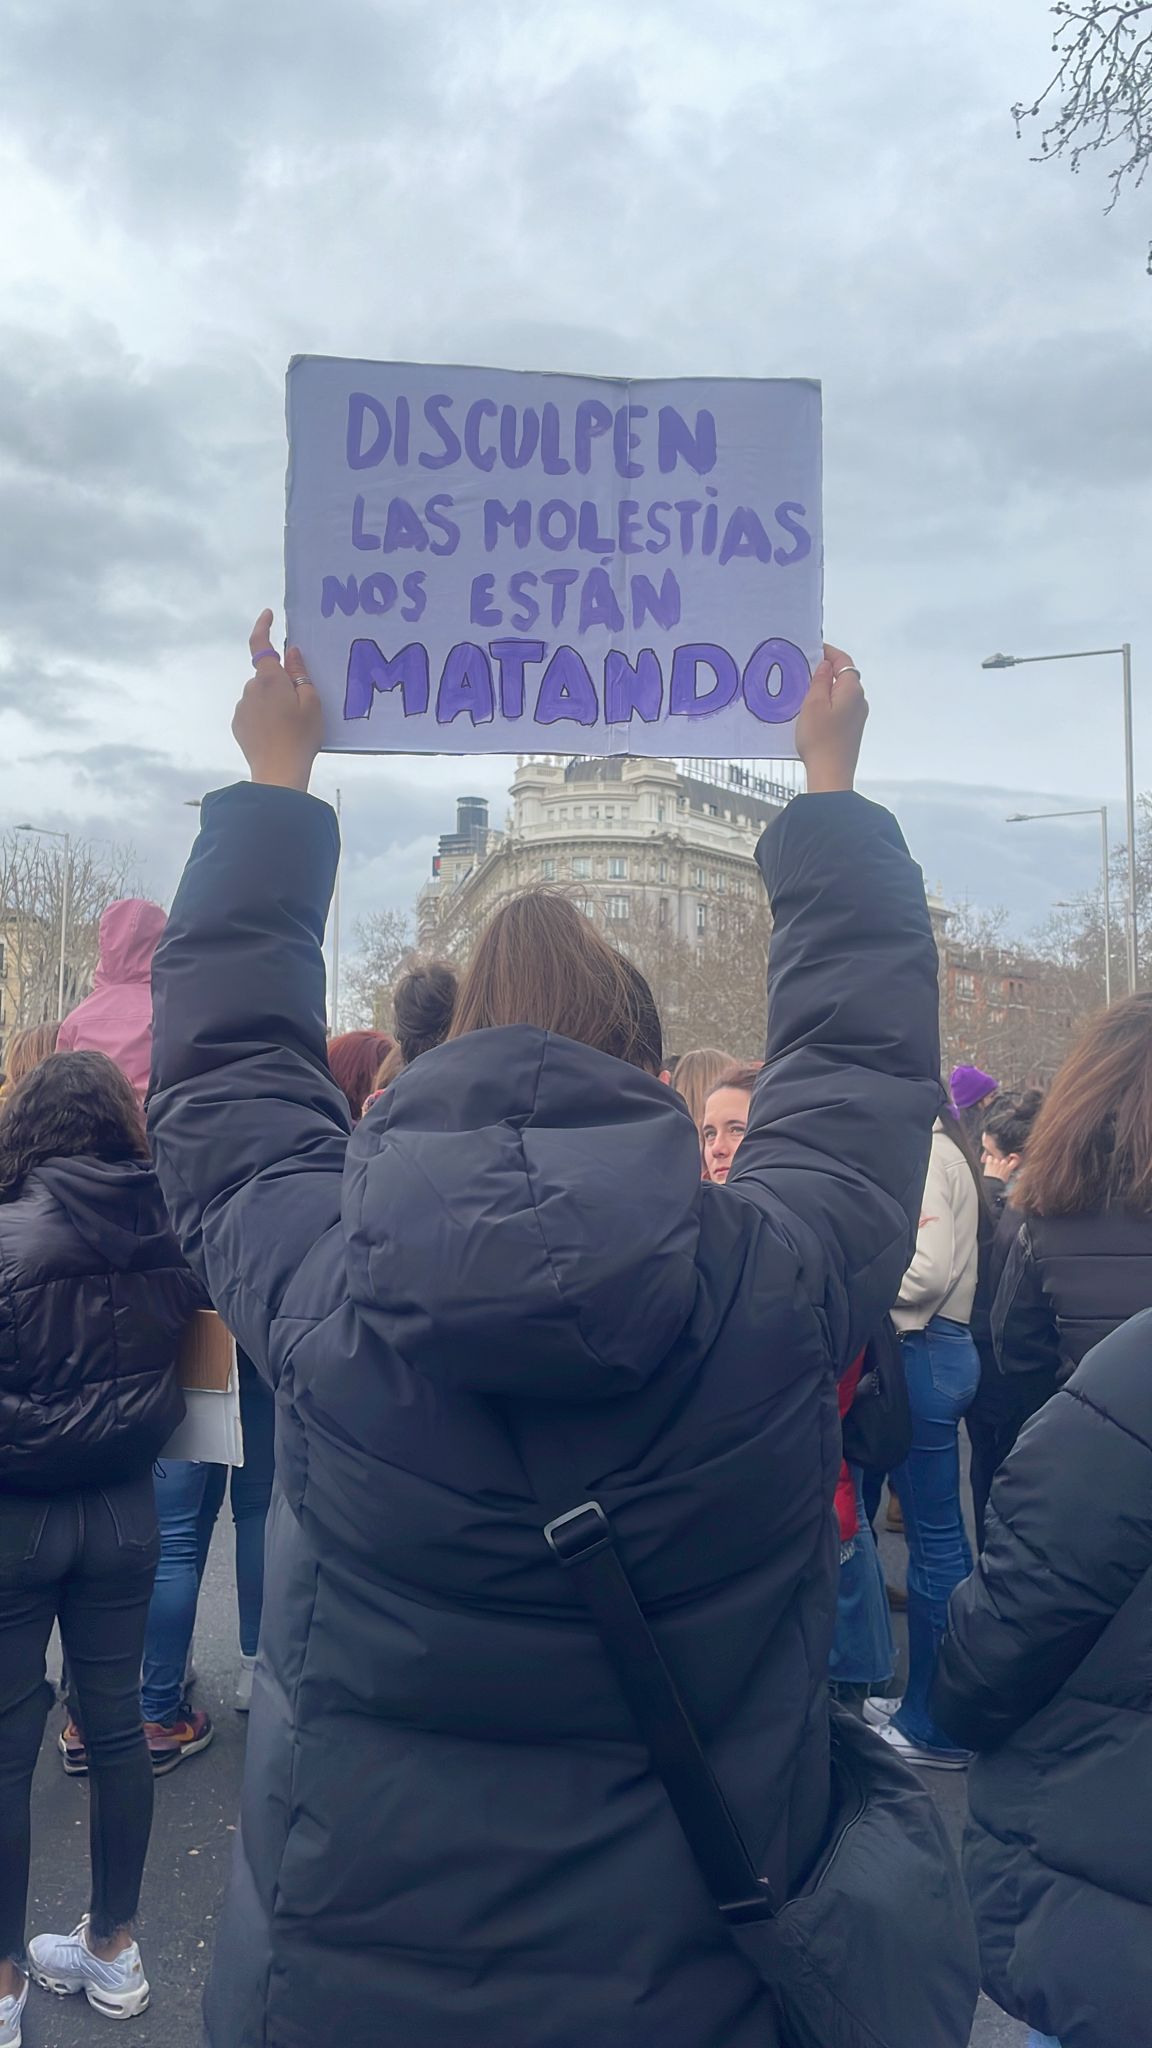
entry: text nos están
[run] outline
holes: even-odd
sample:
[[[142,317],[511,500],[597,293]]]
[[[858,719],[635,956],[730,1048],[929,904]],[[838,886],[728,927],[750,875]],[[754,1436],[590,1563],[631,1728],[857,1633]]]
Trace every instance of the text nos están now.
[[[567,721],[583,727],[627,725],[634,717],[648,724],[665,717],[703,718],[723,711],[740,700],[757,720],[775,725],[795,718],[808,690],[810,669],[801,648],[779,637],[762,641],[741,668],[729,650],[710,642],[687,642],[673,649],[667,675],[655,649],[642,648],[633,659],[617,648],[606,652],[597,684],[583,655],[570,644],[550,648],[543,640],[509,639],[459,642],[446,654],[433,696],[430,656],[425,645],[413,641],[388,656],[372,638],[357,638],[349,649],[344,704],[345,721],[368,719],[378,694],[398,692],[404,719],[426,718],[431,710],[439,727],[465,716],[474,726],[525,719],[544,727]]]

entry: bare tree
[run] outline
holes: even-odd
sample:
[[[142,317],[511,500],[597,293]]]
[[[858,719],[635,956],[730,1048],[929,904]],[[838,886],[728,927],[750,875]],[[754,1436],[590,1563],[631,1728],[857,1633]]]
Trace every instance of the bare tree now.
[[[1055,911],[1036,936],[1037,950],[1081,977],[1085,1002],[1098,1009],[1104,1001],[1104,912],[1102,887],[1098,886]],[[1144,794],[1138,800],[1136,843],[1137,953],[1140,968],[1152,952],[1152,795]],[[1127,888],[1127,847],[1125,842],[1112,847],[1110,862],[1111,880],[1111,914],[1109,922],[1111,984],[1115,995],[1127,993],[1127,974],[1123,916],[1118,907],[1125,903]]]
[[[346,978],[346,1002],[341,1006],[344,1013],[339,1021],[340,1028],[348,1028],[349,1024],[382,1030],[389,1029],[392,1021],[391,998],[393,988],[413,952],[413,926],[407,914],[391,910],[380,910],[358,920],[355,926],[356,951]]]
[[[707,903],[707,926],[694,942],[679,936],[659,919],[659,913],[650,902],[635,900],[628,921],[608,927],[607,934],[646,975],[660,1011],[666,1049],[678,1055],[698,1046],[720,1045],[739,1057],[760,1057],[764,1045],[768,948],[771,926],[766,900],[712,896]]]
[[[7,1033],[56,1017],[58,1005],[61,921],[65,898],[65,869],[67,860],[67,917],[65,929],[64,1015],[89,991],[98,956],[100,918],[110,903],[137,890],[136,861],[131,849],[77,839],[66,850],[62,842],[11,831],[0,836],[0,939],[3,949],[4,1026]]]
[[[1012,110],[1019,136],[1026,120],[1043,119],[1038,160],[1066,158],[1073,173],[1079,172],[1084,156],[1111,151],[1109,212],[1116,204],[1126,180],[1139,189],[1152,162],[1152,0],[1059,0],[1050,10],[1056,22],[1051,49],[1058,63],[1044,90],[1030,103],[1017,103]],[[1147,265],[1152,274],[1152,244]]]

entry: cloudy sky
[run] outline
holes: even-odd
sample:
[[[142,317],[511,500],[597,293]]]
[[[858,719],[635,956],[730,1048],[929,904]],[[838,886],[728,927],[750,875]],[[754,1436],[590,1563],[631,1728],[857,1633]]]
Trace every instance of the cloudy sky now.
[[[5,118],[0,136],[0,827],[25,818],[135,845],[145,887],[166,897],[193,835],[188,799],[240,772],[228,727],[254,613],[281,598],[284,366],[300,352],[648,375],[816,375],[824,381],[828,630],[861,661],[874,704],[865,775],[900,814],[929,877],[954,897],[1007,905],[1021,928],[1093,879],[1092,822],[1008,828],[1007,811],[1115,800],[1122,786],[1118,661],[981,673],[981,655],[1135,643],[1138,782],[1152,786],[1152,455],[1147,204],[1134,194],[1106,219],[1103,173],[1032,164],[1006,110],[1045,82],[1050,21],[1040,0],[708,0],[325,0],[187,0],[177,9],[153,0],[8,0],[0,70]],[[460,788],[500,801],[508,763],[328,759],[316,787],[345,792],[347,914],[411,901]]]

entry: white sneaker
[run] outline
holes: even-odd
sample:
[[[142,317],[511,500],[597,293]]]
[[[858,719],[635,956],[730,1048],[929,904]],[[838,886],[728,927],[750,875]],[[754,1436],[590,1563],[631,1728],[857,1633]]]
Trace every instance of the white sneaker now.
[[[94,1955],[87,1941],[88,1915],[70,1935],[41,1935],[27,1945],[31,1974],[39,1986],[62,1997],[84,1992],[91,2006],[103,2015],[120,2021],[141,2015],[150,2003],[150,1988],[143,1971],[138,1945],[134,1942],[112,1962],[106,1962]]]
[[[973,1753],[968,1751],[944,1751],[915,1743],[890,1723],[878,1731],[883,1741],[906,1762],[918,1767],[952,1771],[966,1770],[973,1759]]]
[[[885,1729],[902,1705],[902,1697],[885,1697],[875,1696],[865,1699],[863,1710],[863,1717],[867,1724],[877,1730]]]
[[[25,1977],[22,1990],[17,1995],[0,1998],[0,2048],[21,2048],[22,2037],[21,2020],[29,1994],[29,1979]]]
[[[250,1710],[252,1697],[254,1672],[256,1661],[255,1656],[242,1655],[240,1670],[238,1675],[235,1698],[236,1711],[247,1714]]]

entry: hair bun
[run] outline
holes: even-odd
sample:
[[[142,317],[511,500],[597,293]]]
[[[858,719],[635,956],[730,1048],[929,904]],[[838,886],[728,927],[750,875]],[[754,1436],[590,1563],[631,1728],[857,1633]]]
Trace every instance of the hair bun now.
[[[399,981],[393,994],[393,1007],[397,1037],[405,1066],[424,1053],[442,1043],[448,1033],[455,1006],[458,985],[455,970],[445,962],[433,960],[416,964]]]

